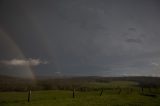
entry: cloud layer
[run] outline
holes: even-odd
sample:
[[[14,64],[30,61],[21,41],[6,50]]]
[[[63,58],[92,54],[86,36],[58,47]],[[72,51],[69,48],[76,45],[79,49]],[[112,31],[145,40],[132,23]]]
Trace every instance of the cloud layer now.
[[[10,40],[5,40],[5,36],[0,37],[0,50],[2,51],[0,54],[0,60],[2,60],[3,65],[17,66],[28,65],[35,66],[40,65],[40,67],[35,67],[35,74],[40,75],[53,75],[59,72],[62,74],[71,75],[109,75],[113,76],[124,75],[160,75],[159,67],[160,61],[160,29],[159,31],[160,23],[160,3],[156,0],[144,0],[140,1],[132,0],[121,0],[123,1],[115,0],[66,0],[55,0],[39,1],[33,0],[35,1],[16,1],[4,2],[4,4],[0,6],[0,11],[2,15],[0,20],[1,26],[8,35],[15,43],[15,48],[12,44]],[[22,57],[20,52],[22,52],[25,57],[33,57],[38,59],[18,59]],[[5,72],[11,73],[14,70],[9,70],[8,67],[2,67]],[[50,61],[48,65],[47,62],[39,60],[39,58]],[[21,50],[14,51],[17,47]],[[4,60],[9,58],[13,60]],[[41,66],[40,64],[47,64]],[[22,15],[22,17],[18,16]]]

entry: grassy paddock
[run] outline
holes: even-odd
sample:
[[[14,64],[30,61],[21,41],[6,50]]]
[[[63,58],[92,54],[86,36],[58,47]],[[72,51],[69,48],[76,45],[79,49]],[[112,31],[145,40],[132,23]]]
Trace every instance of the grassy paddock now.
[[[75,98],[73,98],[73,91],[68,89],[69,90],[48,90],[32,91],[31,96],[30,102],[26,101],[28,100],[28,92],[26,91],[22,92],[0,92],[0,106],[160,106],[160,87],[156,88],[152,87],[151,89],[144,86],[143,91],[142,93],[142,89],[141,86],[137,86],[138,84],[139,83],[128,81],[113,81],[109,82],[85,82],[80,85],[82,86],[75,86]],[[85,90],[81,90],[81,88],[85,88]]]
[[[154,89],[153,88],[151,93],[147,88],[144,88],[143,94],[140,88],[135,86],[136,84],[137,83],[130,82],[126,82],[116,81],[118,82],[106,83],[92,83],[88,84],[88,87],[103,88],[104,90],[102,95],[100,96],[101,89],[100,89],[96,91],[84,91],[86,92],[76,91],[75,94],[75,98],[72,98],[72,91],[66,90],[55,90],[33,91],[31,94],[31,100],[28,104],[27,99],[28,92],[0,92],[0,106],[159,106],[160,102],[160,98],[159,89],[160,88]],[[119,93],[119,88],[121,89],[121,93]],[[132,90],[132,91],[129,90],[133,89]]]

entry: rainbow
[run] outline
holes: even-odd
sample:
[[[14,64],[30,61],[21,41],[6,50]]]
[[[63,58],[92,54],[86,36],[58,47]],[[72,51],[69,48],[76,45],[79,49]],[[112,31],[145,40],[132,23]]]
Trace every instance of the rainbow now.
[[[3,42],[4,40],[5,50],[7,50],[7,52],[11,57],[16,58],[22,59],[26,59],[26,58],[22,51],[13,39],[3,30],[1,30],[0,33],[0,35]],[[17,78],[18,77],[27,78],[34,80],[35,80],[35,76],[33,72],[34,72],[32,68],[30,67],[32,66],[26,65],[22,67],[22,71],[17,71],[15,74],[15,70],[14,72],[10,72],[9,75],[11,76],[16,74]]]

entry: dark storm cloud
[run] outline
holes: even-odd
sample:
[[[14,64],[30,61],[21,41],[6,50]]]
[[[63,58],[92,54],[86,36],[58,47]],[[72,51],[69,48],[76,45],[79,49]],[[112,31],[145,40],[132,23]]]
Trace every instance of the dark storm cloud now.
[[[131,43],[142,43],[142,40],[140,39],[133,39],[129,38],[131,39],[126,39],[126,42]]]
[[[158,72],[153,69],[158,66],[152,64],[159,64],[159,53],[160,51],[159,44],[160,36],[159,38],[160,30],[159,32],[160,22],[159,5],[157,0],[124,0],[120,1],[106,0],[51,0],[42,1],[40,0],[30,1],[31,0],[24,1],[20,1],[4,1],[1,5],[1,13],[2,17],[0,17],[1,24],[1,28],[6,31],[9,36],[15,42],[22,52],[25,57],[30,58],[36,58],[49,61],[51,63],[44,66],[40,66],[35,69],[37,69],[36,74],[53,74],[59,71],[61,74],[74,75],[121,75],[125,74],[136,75],[150,75]],[[0,43],[2,48],[9,47],[3,45],[6,43]],[[9,49],[3,51],[3,54],[8,54]],[[13,55],[12,58],[16,58]]]
[[[129,31],[136,31],[136,28],[128,28]]]

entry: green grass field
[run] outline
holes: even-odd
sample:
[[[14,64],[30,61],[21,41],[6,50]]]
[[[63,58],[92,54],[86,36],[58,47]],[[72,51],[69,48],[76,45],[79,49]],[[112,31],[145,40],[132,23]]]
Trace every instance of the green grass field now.
[[[146,95],[142,95],[141,92],[140,88],[133,86],[137,84],[133,82],[119,81],[115,81],[117,82],[107,83],[92,83],[88,84],[89,87],[106,88],[111,88],[113,89],[104,90],[102,96],[100,96],[101,89],[97,91],[85,91],[87,92],[76,91],[75,96],[75,98],[72,98],[72,91],[62,90],[58,90],[38,91],[33,91],[31,94],[31,100],[28,104],[27,100],[28,92],[0,92],[0,106],[160,106],[160,100],[159,89],[153,89],[153,93],[151,93],[147,90],[149,89],[144,89],[144,94]],[[122,90],[120,94],[118,93],[119,91],[115,88],[118,86],[122,88]],[[132,88],[132,92],[128,92],[128,88]],[[149,96],[150,94],[154,94],[156,96]]]

